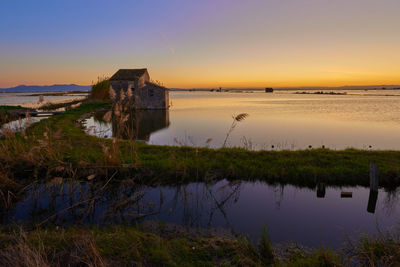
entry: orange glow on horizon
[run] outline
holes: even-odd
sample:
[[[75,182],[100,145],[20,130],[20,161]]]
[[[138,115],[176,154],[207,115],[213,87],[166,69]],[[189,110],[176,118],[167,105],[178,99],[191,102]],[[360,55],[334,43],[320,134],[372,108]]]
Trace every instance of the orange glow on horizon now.
[[[1,32],[0,88],[16,86],[22,84],[31,85],[74,84],[89,85],[100,76],[109,76],[121,68],[148,68],[151,78],[160,81],[167,87],[173,88],[260,87],[323,87],[373,85],[400,85],[400,20],[398,15],[400,0],[377,1],[373,0],[341,0],[331,1],[309,0],[278,1],[266,0],[249,0],[245,3],[239,0],[167,1],[153,1],[126,2],[113,5],[101,1],[95,6],[75,1],[28,3],[22,5],[10,1],[4,4],[3,11]],[[96,10],[96,19],[89,19],[86,14]],[[119,14],[111,19],[99,19],[112,16],[109,14]],[[73,11],[77,17],[71,21],[70,15]]]
[[[169,74],[161,74],[158,76],[151,75],[152,79],[162,82],[164,86],[171,88],[180,88],[184,89],[197,88],[219,88],[217,87],[240,88],[287,87],[329,87],[352,86],[395,85],[400,85],[400,78],[394,75],[380,77],[372,76],[369,78],[361,78],[356,76],[351,78],[345,75],[341,76],[334,76],[307,78],[308,77],[300,78],[287,77],[287,80],[282,77],[269,77],[264,79],[260,78],[239,79],[234,76],[228,76],[218,79],[214,77],[207,79],[196,80],[195,75],[178,77],[175,74],[171,79]],[[48,80],[47,75],[30,77],[28,76],[20,80],[18,78],[1,81],[0,88],[6,88],[21,85],[42,85],[65,84],[90,85],[97,80],[97,77],[110,76],[111,74],[105,75],[101,74],[88,77],[85,75],[73,73],[66,78],[61,75]]]

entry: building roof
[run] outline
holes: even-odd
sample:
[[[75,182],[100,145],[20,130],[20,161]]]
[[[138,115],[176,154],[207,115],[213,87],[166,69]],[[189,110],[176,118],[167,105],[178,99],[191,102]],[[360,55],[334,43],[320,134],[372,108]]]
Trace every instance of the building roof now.
[[[153,82],[146,81],[145,83],[146,85],[160,88],[167,90],[169,90],[169,89],[161,85],[157,84]]]
[[[147,69],[145,68],[143,69],[120,69],[110,78],[111,82],[113,80],[125,80],[130,81],[140,77],[146,73],[147,71]]]

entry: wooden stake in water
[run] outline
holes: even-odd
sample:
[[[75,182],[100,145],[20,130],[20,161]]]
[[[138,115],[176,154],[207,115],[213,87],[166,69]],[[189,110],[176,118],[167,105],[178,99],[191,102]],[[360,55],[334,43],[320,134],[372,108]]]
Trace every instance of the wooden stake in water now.
[[[376,164],[370,164],[370,190],[376,192],[378,192],[378,168]]]
[[[370,213],[375,213],[376,206],[377,202],[378,195],[378,191],[376,191],[370,190],[369,198],[368,202],[367,211]]]
[[[341,198],[352,198],[352,192],[341,192]]]

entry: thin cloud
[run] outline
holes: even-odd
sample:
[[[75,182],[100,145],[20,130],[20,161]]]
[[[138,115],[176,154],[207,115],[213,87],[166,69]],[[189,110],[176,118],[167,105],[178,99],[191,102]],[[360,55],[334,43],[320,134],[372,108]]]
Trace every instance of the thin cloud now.
[[[166,44],[171,53],[171,54],[175,54],[175,50],[173,46],[169,41],[165,33],[162,33],[162,34],[164,41]]]

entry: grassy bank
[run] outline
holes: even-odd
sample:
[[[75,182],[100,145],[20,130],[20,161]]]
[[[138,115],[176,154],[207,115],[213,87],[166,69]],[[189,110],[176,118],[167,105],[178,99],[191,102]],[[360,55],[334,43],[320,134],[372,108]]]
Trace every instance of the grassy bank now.
[[[55,110],[61,108],[65,108],[67,109],[72,107],[70,106],[74,106],[78,104],[79,104],[85,100],[81,99],[78,99],[80,100],[75,100],[59,103],[47,103],[39,107],[38,109],[49,111],[51,110]]]
[[[24,110],[28,110],[20,106],[11,106],[3,105],[1,106],[0,107],[0,126],[13,120],[18,119],[18,113]]]
[[[68,91],[66,92],[42,92],[34,93],[26,96],[29,96],[61,96],[67,96],[77,94],[87,94],[90,92],[86,91]]]
[[[159,235],[142,231],[133,227],[112,227],[104,229],[92,228],[87,229],[75,228],[54,230],[39,230],[27,233],[21,232],[0,235],[0,265],[23,266],[74,266],[79,265],[102,266],[137,266],[141,265],[148,266],[230,266],[234,265],[249,266],[260,266],[264,263],[272,262],[272,254],[268,254],[266,258],[252,243],[245,240],[238,240],[216,237],[195,237],[191,238],[179,237],[164,238]]]
[[[38,123],[25,132],[7,136],[0,141],[0,208],[10,208],[28,183],[34,180],[52,179],[56,177],[83,178],[95,174],[97,179],[103,178],[107,181],[112,178],[116,181],[129,177],[137,184],[180,184],[190,182],[208,182],[220,179],[260,180],[272,183],[292,184],[300,186],[315,187],[318,182],[328,185],[369,185],[369,163],[378,164],[380,184],[389,188],[400,185],[400,151],[367,151],[350,149],[341,151],[314,149],[299,151],[251,151],[235,148],[214,149],[185,147],[156,146],[132,141],[103,139],[85,134],[81,126],[82,116],[96,110],[110,107],[110,102],[87,102],[78,107]],[[263,266],[272,264],[276,266],[346,266],[356,259],[364,265],[400,264],[400,252],[399,238],[392,235],[362,238],[344,254],[337,254],[329,250],[321,249],[311,252],[289,251],[284,258],[273,253],[267,235],[262,235],[257,246],[245,239],[233,239],[210,236],[193,237],[174,235],[167,236],[133,227],[114,226],[107,228],[95,228],[41,229],[29,232],[0,231],[0,265],[26,266],[31,265],[48,266],[61,264],[101,266],[112,265],[135,265],[154,266],[162,264],[169,266],[212,266],[216,265]]]
[[[78,175],[87,175],[95,173],[102,175],[112,174],[117,171],[117,176],[133,176],[145,182],[168,183],[176,183],[214,180],[224,178],[230,179],[255,180],[312,187],[319,183],[330,185],[369,185],[369,163],[376,163],[379,168],[379,184],[388,188],[400,185],[400,151],[370,151],[349,149],[340,151],[325,149],[314,149],[298,151],[251,151],[235,148],[214,149],[202,148],[159,146],[120,140],[102,139],[87,135],[79,127],[79,121],[81,116],[97,109],[109,106],[108,102],[88,103],[62,114],[40,122],[24,134],[20,134],[0,141],[0,164],[10,175],[17,176],[33,172],[43,178],[49,175],[70,176],[72,172]]]
[[[19,106],[13,106],[1,105],[0,108],[0,110],[5,111],[20,109],[23,109],[23,107]]]
[[[105,228],[62,228],[35,230],[27,233],[21,230],[0,232],[0,265],[5,266],[137,266],[354,266],[355,262],[359,266],[398,266],[400,262],[400,239],[392,234],[383,234],[363,238],[337,252],[324,248],[312,250],[289,245],[278,248],[271,245],[266,234],[262,235],[256,245],[245,238],[230,238],[208,235],[166,234],[160,229],[158,233],[150,232],[143,230],[139,227],[123,226],[112,226]]]

